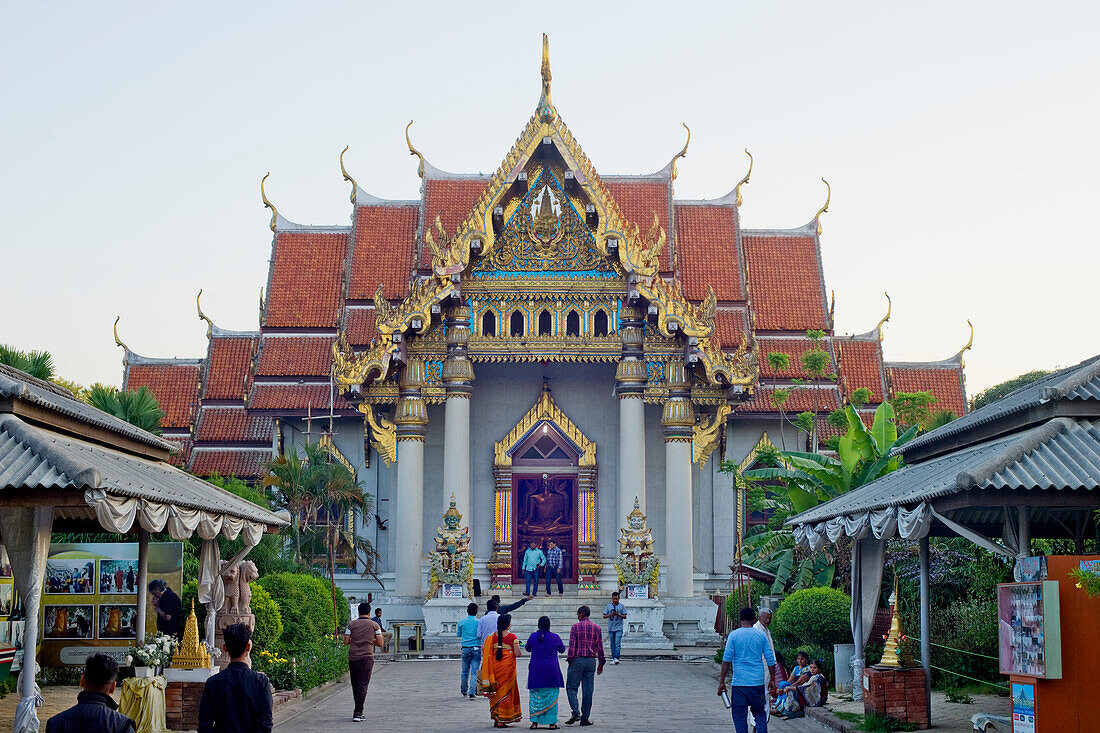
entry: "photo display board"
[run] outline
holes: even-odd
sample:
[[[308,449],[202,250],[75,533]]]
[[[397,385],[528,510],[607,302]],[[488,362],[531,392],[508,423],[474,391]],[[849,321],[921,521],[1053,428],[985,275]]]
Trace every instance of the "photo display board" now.
[[[43,666],[80,666],[94,652],[114,653],[121,658],[126,648],[135,644],[139,636],[135,627],[138,603],[146,603],[146,627],[140,638],[157,631],[157,617],[147,589],[138,587],[138,543],[84,543],[80,544],[51,544],[45,569],[41,610],[39,663]],[[182,594],[183,543],[150,543],[148,549],[148,581],[162,579],[177,596]]]
[[[1061,679],[1060,611],[1057,581],[1040,581],[997,585],[999,644],[999,665],[1001,674],[1013,674],[1046,679]]]

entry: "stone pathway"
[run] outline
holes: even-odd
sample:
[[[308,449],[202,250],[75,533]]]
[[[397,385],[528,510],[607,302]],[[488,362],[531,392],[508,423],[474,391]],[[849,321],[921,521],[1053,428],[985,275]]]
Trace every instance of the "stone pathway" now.
[[[365,724],[350,722],[353,704],[348,683],[288,705],[276,713],[276,733],[300,733],[379,730],[419,730],[482,731],[492,729],[486,699],[466,700],[458,695],[459,660],[385,662],[376,665],[367,699]],[[633,661],[607,667],[597,679],[592,716],[594,730],[621,731],[729,731],[733,730],[731,716],[716,694],[716,681],[712,675],[712,665],[664,661]],[[772,733],[822,733],[825,729],[813,722],[804,719],[788,721],[776,720],[768,727]],[[559,703],[561,730],[586,730],[562,725],[570,714],[563,689]],[[528,700],[525,688],[521,693],[525,719],[511,727],[518,730],[528,730]],[[520,680],[526,680],[528,659],[520,660]]]

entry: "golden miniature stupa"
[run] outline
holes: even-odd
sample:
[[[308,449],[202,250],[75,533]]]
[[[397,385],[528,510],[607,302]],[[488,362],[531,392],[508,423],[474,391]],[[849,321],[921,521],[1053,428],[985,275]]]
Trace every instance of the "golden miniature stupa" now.
[[[874,667],[881,668],[901,668],[913,666],[913,661],[907,647],[902,644],[906,639],[902,625],[899,607],[898,579],[895,572],[894,581],[894,586],[892,598],[893,614],[882,657],[879,663]]]
[[[199,638],[197,617],[194,611],[194,602],[192,602],[191,611],[186,621],[182,641],[176,653],[173,657],[171,666],[180,669],[204,669],[212,666],[209,654]]]

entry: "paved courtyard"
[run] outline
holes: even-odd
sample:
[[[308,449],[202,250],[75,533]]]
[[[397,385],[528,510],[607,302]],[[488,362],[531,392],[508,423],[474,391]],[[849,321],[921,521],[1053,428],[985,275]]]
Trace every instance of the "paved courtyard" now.
[[[413,730],[480,731],[492,729],[486,699],[461,699],[458,692],[459,660],[389,662],[376,665],[367,699],[365,723],[351,723],[352,701],[350,686],[345,683],[325,690],[277,712],[275,730],[279,733],[301,733],[370,730],[392,731]],[[623,731],[733,731],[731,717],[716,694],[716,681],[712,676],[712,666],[668,661],[635,661],[607,667],[597,679],[592,716],[594,730]],[[775,733],[820,733],[826,729],[809,720],[776,721],[768,728]],[[511,728],[529,728],[527,690],[522,690],[524,720]],[[562,725],[570,713],[563,689],[559,704]],[[527,680],[527,658],[520,661],[520,680]]]

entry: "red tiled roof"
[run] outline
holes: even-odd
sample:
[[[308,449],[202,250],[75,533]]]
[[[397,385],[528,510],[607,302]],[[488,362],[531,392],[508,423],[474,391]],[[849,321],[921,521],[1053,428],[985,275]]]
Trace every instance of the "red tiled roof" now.
[[[247,449],[215,450],[198,448],[193,451],[190,468],[191,472],[201,476],[206,476],[215,473],[225,476],[236,476],[240,478],[256,478],[264,475],[264,467],[272,458],[270,449]]]
[[[192,409],[197,402],[200,386],[200,364],[134,364],[129,368],[124,388],[131,391],[145,385],[158,400],[161,410],[166,414],[161,423],[162,428],[190,428]]]
[[[335,327],[341,302],[347,235],[340,233],[324,233],[304,231],[277,232],[264,323],[265,327]]]
[[[882,353],[879,341],[835,339],[834,343],[838,356],[842,390],[845,396],[849,397],[857,389],[866,388],[872,391],[871,403],[881,402],[883,398]]]
[[[807,353],[813,350],[822,350],[829,354],[829,346],[827,342],[823,341],[816,343],[808,339],[771,339],[759,338],[756,342],[760,350],[760,375],[765,378],[782,378],[786,379],[795,378],[805,379],[811,377],[802,363],[802,357]],[[786,370],[778,371],[772,368],[766,359],[769,353],[785,353],[789,358],[790,364]],[[832,357],[830,353],[830,365],[825,369],[826,374],[833,372],[835,368],[832,364]]]
[[[669,225],[669,211],[670,189],[668,182],[642,179],[609,181],[605,179],[603,183],[625,217],[629,225],[637,225],[642,235],[646,234],[652,225],[654,212],[657,212],[659,223],[666,233],[667,239],[666,246],[659,256],[659,270],[666,273],[672,270],[670,252],[673,235]]]
[[[967,410],[961,370],[956,367],[941,368],[933,368],[901,366],[889,366],[888,370],[893,393],[928,391],[939,400],[929,410],[933,413],[943,410],[950,410],[958,417],[965,415]]]
[[[268,376],[301,376],[320,375],[327,376],[331,370],[333,337],[293,336],[280,336],[266,335],[262,338],[254,374]]]
[[[305,410],[310,407],[316,413],[327,411],[329,407],[330,393],[329,385],[268,384],[254,384],[248,408],[255,409],[272,409]],[[334,407],[337,411],[351,409],[349,404],[337,393]]]
[[[486,187],[488,178],[483,179],[426,179],[425,184],[423,225],[425,230],[433,227],[437,214],[441,214],[441,221],[448,235],[454,235],[458,226],[472,210]],[[429,268],[431,264],[431,249],[424,245],[420,265]]]
[[[742,238],[747,264],[749,291],[755,315],[755,328],[763,330],[789,330],[826,329],[826,315],[823,291],[823,284],[814,236],[799,236],[747,235]]]
[[[416,247],[416,232],[419,210],[417,206],[358,206],[355,210],[354,245],[348,295],[349,299],[372,299],[380,282],[387,297],[404,297],[407,293]]]
[[[242,400],[247,396],[250,377],[249,370],[255,341],[254,337],[215,337],[211,339],[203,392],[203,398],[221,400],[225,399]]]
[[[747,330],[745,324],[745,316],[742,310],[728,310],[720,308],[715,312],[715,334],[718,338],[723,349],[727,351],[736,350],[745,339]]]
[[[350,343],[354,345],[368,345],[379,333],[377,326],[374,308],[348,308],[345,324],[345,330]]]
[[[839,408],[838,399],[838,391],[834,388],[811,389],[807,388],[800,389],[795,387],[791,389],[791,394],[784,406],[784,411],[790,415],[801,412],[814,410],[815,391],[820,394],[820,413],[827,413]],[[770,385],[759,385],[751,398],[736,408],[738,413],[777,413],[778,410],[771,398],[772,393],[778,388]]]
[[[204,407],[201,411],[196,427],[195,440],[202,442],[238,442],[271,441],[273,433],[273,419],[270,415],[250,414],[244,408]]]
[[[706,295],[707,285],[713,286],[718,301],[744,300],[737,249],[736,213],[732,207],[692,205],[677,205],[676,210],[676,240],[677,260],[685,297],[691,300],[701,301]]]

